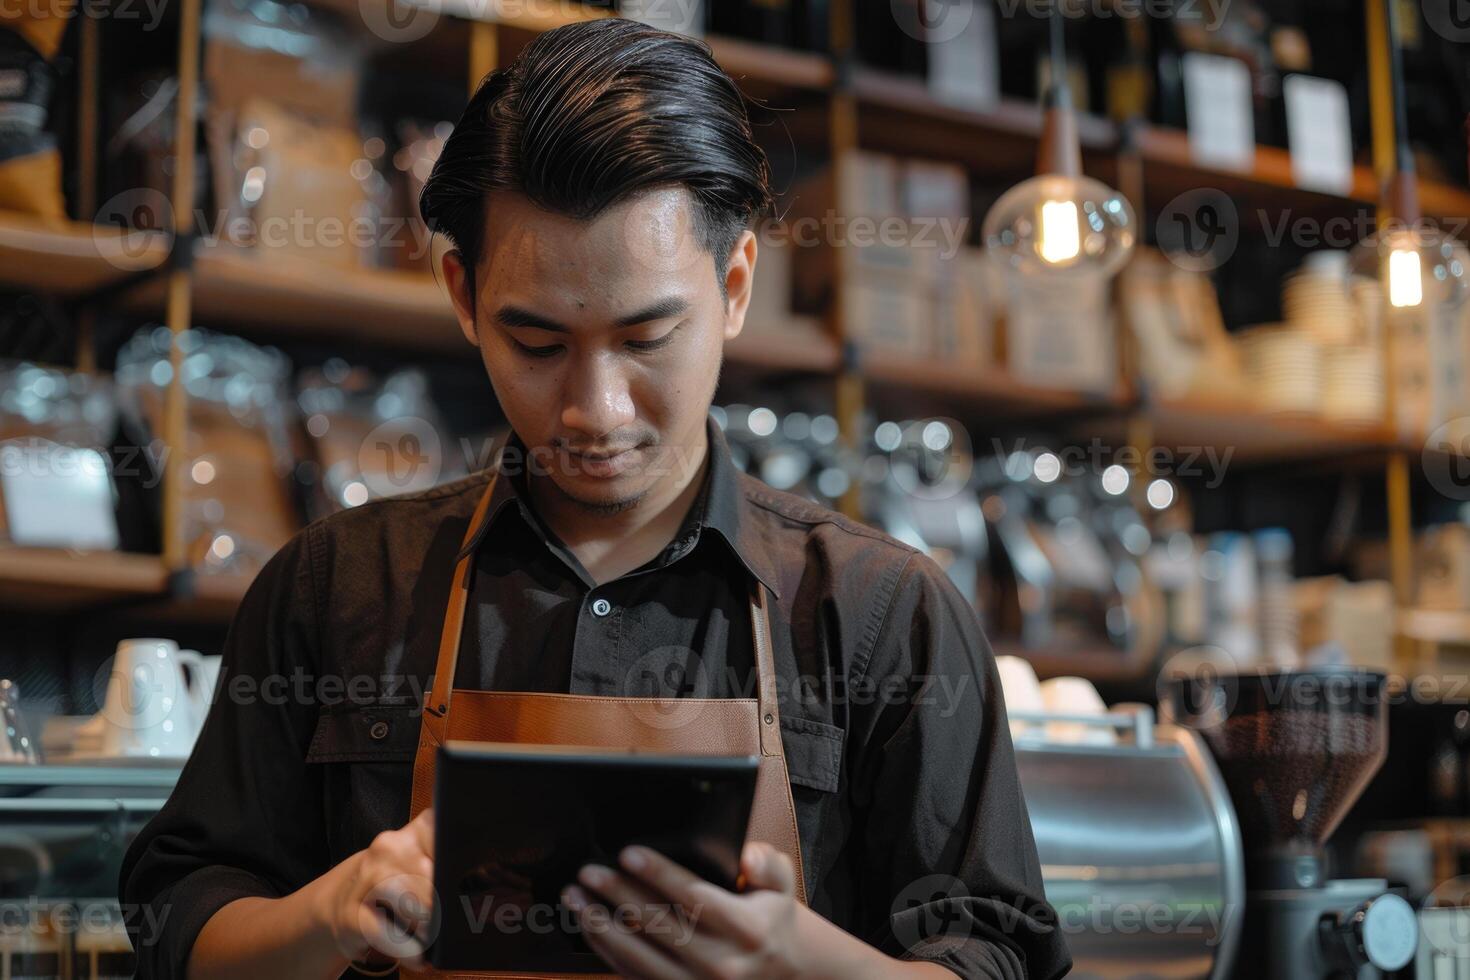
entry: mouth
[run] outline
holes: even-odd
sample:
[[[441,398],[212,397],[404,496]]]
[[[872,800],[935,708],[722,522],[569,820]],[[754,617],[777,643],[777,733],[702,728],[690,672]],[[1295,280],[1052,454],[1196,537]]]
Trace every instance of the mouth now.
[[[610,453],[585,453],[568,450],[568,456],[578,471],[588,476],[600,479],[607,479],[620,475],[625,472],[636,462],[640,452],[640,447],[632,447]]]

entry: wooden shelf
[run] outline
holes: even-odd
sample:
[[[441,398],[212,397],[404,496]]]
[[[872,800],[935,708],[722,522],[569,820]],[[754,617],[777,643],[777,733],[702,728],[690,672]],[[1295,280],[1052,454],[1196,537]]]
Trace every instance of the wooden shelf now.
[[[863,116],[861,144],[867,148],[904,155],[922,155],[963,161],[972,172],[1005,177],[1030,170],[1041,131],[1043,110],[1033,102],[1005,97],[985,109],[954,106],[935,98],[922,79],[862,68],[855,74],[853,87]],[[1148,125],[1135,129],[1138,151],[1143,158],[1150,205],[1158,208],[1179,194],[1196,188],[1213,188],[1249,203],[1251,208],[1291,209],[1316,216],[1341,214],[1376,205],[1379,197],[1378,181],[1370,167],[1355,167],[1353,185],[1345,196],[1296,186],[1287,149],[1258,145],[1251,168],[1244,170],[1207,166],[1194,160],[1186,131]],[[1425,215],[1455,219],[1470,214],[1470,189],[1420,179],[1420,202]],[[1079,113],[1079,135],[1083,150],[1098,156],[1113,156],[1121,141],[1121,129],[1108,118]],[[1241,214],[1250,224],[1257,222],[1253,214]],[[1356,237],[1359,229],[1354,224],[1350,233]]]
[[[816,331],[802,331],[788,336],[771,329],[752,329],[749,323],[736,340],[725,343],[726,367],[766,373],[793,373],[834,374],[840,369],[841,355],[839,346],[830,336]]]
[[[1470,611],[1407,608],[1398,610],[1395,627],[1398,634],[1417,640],[1436,644],[1470,646]]]
[[[170,239],[158,232],[126,232],[117,228],[76,221],[53,222],[22,214],[0,212],[0,282],[4,285],[66,295],[82,294],[107,286],[132,274],[160,267],[168,257]]]
[[[935,98],[921,79],[870,69],[859,69],[854,74],[853,89],[860,108],[860,144],[863,148],[901,155],[961,161],[971,172],[995,178],[1031,173],[1044,118],[1039,104],[1007,97],[986,108],[959,107]],[[1108,151],[1117,144],[1117,130],[1110,121],[1091,115],[1078,115],[1078,132],[1084,151]]]
[[[1162,205],[1179,193],[1199,187],[1212,187],[1232,196],[1245,195],[1254,206],[1292,207],[1308,213],[1342,213],[1376,206],[1379,195],[1378,181],[1370,167],[1356,166],[1352,186],[1346,196],[1298,187],[1292,173],[1290,153],[1284,148],[1257,145],[1253,164],[1247,171],[1205,166],[1192,159],[1187,132],[1145,125],[1137,131],[1138,147],[1146,165],[1149,191],[1159,197],[1154,203]],[[1427,216],[1460,217],[1470,214],[1470,190],[1420,179],[1419,186],[1421,208]],[[1347,233],[1356,237],[1360,229],[1354,224]]]
[[[160,601],[138,605],[129,612],[136,618],[149,621],[226,624],[231,622],[249,586],[254,579],[254,575],[192,573],[179,576],[174,585],[173,593],[160,597]]]
[[[13,609],[58,611],[78,609],[111,601],[161,596],[166,592],[168,578],[160,556],[114,552],[87,552],[53,549],[7,547],[0,550],[0,604]]]
[[[1313,417],[1264,412],[1247,400],[1195,399],[1157,402],[1142,408],[1152,428],[1153,445],[1178,453],[1194,449],[1215,448],[1222,463],[1254,463],[1303,461],[1362,456],[1380,458],[1383,454],[1405,447],[1394,431],[1386,425],[1354,425]]]
[[[722,68],[744,87],[753,82],[764,88],[775,88],[820,91],[831,90],[834,76],[830,60],[822,55],[711,34],[706,40]]]
[[[1094,647],[1072,650],[1031,650],[1018,643],[1002,640],[992,640],[995,656],[1016,656],[1029,662],[1041,680],[1062,676],[1079,676],[1097,683],[1123,683],[1137,681],[1147,677],[1156,664],[1154,657],[1138,658],[1114,647],[1099,644]]]
[[[377,343],[423,352],[468,353],[468,345],[460,331],[447,295],[430,276],[401,270],[340,267],[297,260],[225,246],[200,247],[194,263],[193,319],[208,325],[211,321],[255,328],[263,334],[313,335],[360,343]],[[165,295],[162,283],[152,283],[128,297],[125,304],[139,311],[162,314]]]
[[[861,368],[873,391],[873,400],[892,417],[912,417],[960,413],[960,422],[970,418],[998,419],[1056,418],[1070,415],[1117,414],[1131,404],[1127,391],[1122,386],[1109,393],[1098,393],[1070,388],[1040,386],[1018,380],[998,366],[966,365],[885,354],[865,356]]]
[[[218,247],[200,252],[195,262],[193,311],[195,321],[225,323],[267,336],[312,336],[352,343],[370,342],[408,351],[473,356],[442,288],[429,276],[399,270],[347,269],[287,261],[268,255]],[[835,372],[840,359],[836,344],[824,335],[810,334],[788,339],[765,332],[744,334],[726,349],[730,365],[757,370],[824,373]],[[161,316],[164,299],[163,283],[151,283],[126,299],[128,307]]]

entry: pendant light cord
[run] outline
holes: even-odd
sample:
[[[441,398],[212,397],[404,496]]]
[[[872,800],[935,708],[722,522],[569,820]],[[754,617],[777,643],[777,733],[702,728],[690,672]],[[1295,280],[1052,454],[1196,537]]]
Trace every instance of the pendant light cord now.
[[[1396,169],[1401,173],[1411,173],[1414,169],[1414,160],[1409,142],[1403,66],[1397,12],[1397,0],[1383,0],[1385,12],[1385,28],[1388,50],[1393,116]]]
[[[1064,21],[1061,11],[1061,0],[1053,0],[1049,21],[1051,77],[1047,98],[1047,105],[1052,107],[1071,108],[1072,100],[1066,63]]]

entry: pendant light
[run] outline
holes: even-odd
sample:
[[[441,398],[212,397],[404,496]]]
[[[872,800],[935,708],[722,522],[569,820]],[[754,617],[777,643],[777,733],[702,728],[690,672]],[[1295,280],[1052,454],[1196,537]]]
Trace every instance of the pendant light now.
[[[1024,277],[1068,278],[1112,276],[1127,259],[1136,244],[1136,214],[1122,193],[1082,174],[1079,135],[1067,72],[1062,14],[1057,2],[1050,13],[1050,78],[1045,97],[1043,125],[1037,160],[1037,175],[1011,188],[992,206],[981,228],[987,251],[1007,268]]]
[[[1353,259],[1353,271],[1380,281],[1391,325],[1395,318],[1418,315],[1433,317],[1452,315],[1470,298],[1470,255],[1463,245],[1438,229],[1422,223],[1418,202],[1416,168],[1408,137],[1403,74],[1395,0],[1383,0],[1391,89],[1394,154],[1393,169],[1383,190],[1385,226],[1359,244]]]

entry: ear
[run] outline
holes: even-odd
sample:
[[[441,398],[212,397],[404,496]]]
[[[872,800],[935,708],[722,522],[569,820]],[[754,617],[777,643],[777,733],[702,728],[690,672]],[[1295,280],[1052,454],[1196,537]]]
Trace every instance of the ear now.
[[[458,249],[452,249],[444,253],[441,260],[441,269],[461,331],[471,345],[478,347],[478,338],[474,314],[473,289],[473,278],[464,266],[462,254]]]
[[[733,340],[741,332],[752,294],[758,250],[756,235],[748,229],[741,233],[728,258],[725,279],[725,290],[727,297],[727,309],[725,323],[725,340]]]

